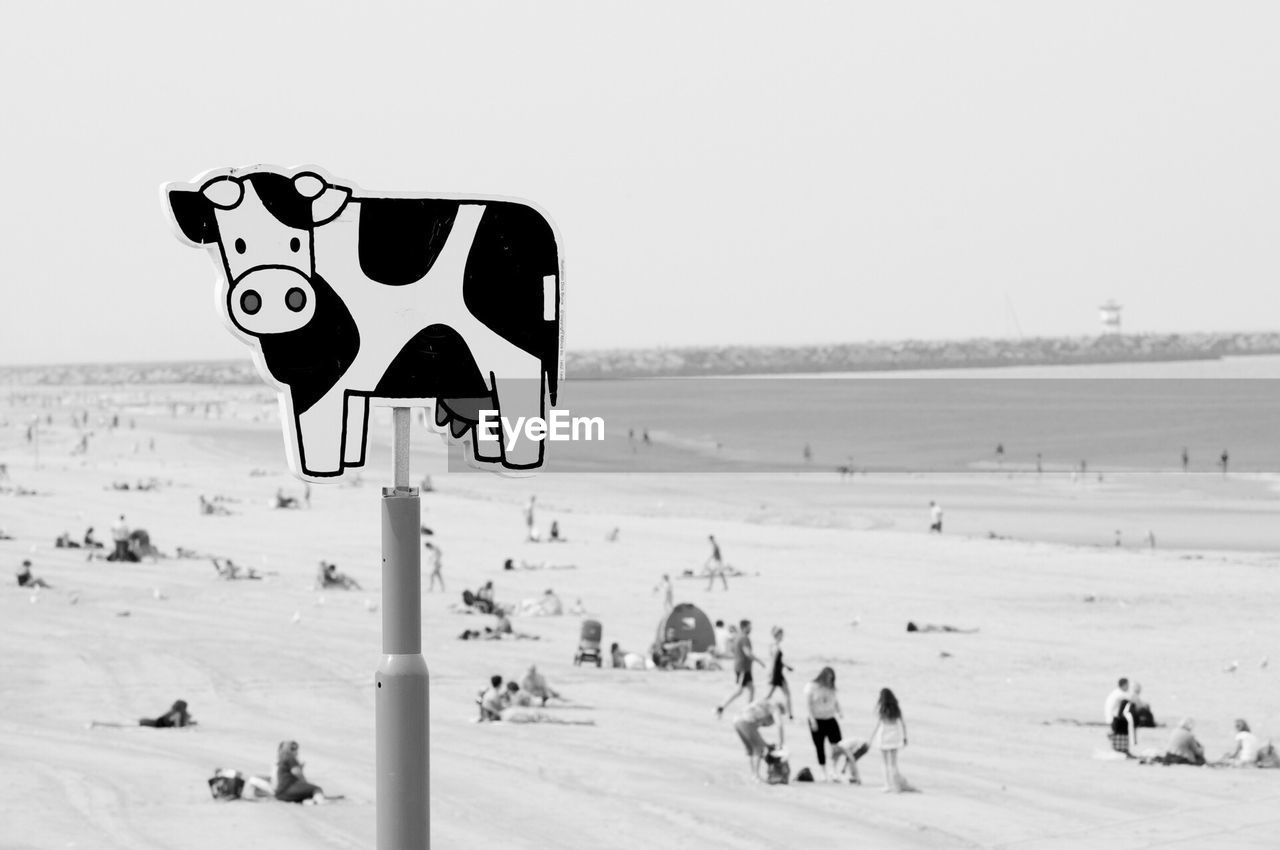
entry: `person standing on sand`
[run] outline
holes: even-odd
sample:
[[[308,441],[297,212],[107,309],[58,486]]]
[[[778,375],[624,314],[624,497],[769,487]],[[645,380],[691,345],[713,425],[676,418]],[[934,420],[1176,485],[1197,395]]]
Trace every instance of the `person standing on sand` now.
[[[770,699],[776,690],[781,690],[785,698],[788,719],[793,719],[792,702],[789,686],[785,677],[785,672],[793,672],[793,668],[784,663],[781,644],[784,634],[782,627],[774,626],[771,632],[774,641],[771,647],[770,688],[765,697],[766,700]]]
[[[942,509],[936,501],[930,501],[930,527],[929,529],[931,533],[942,533],[943,512]]]
[[[890,689],[882,688],[877,705],[877,722],[869,738],[881,751],[883,760],[885,780],[884,793],[893,792],[898,793],[915,790],[902,775],[898,766],[898,751],[908,745],[906,724],[896,697]]]
[[[442,593],[446,590],[442,575],[442,554],[440,549],[431,541],[424,541],[424,548],[428,551],[432,566],[432,570],[429,580],[429,592],[434,590],[434,586],[438,579],[440,584]]]
[[[535,519],[536,495],[531,495],[524,511],[524,516],[526,527],[526,542],[537,542],[537,538],[534,527]]]
[[[129,560],[129,540],[130,532],[125,520],[125,515],[120,515],[116,523],[112,524],[111,531],[114,546],[114,550],[107,560],[118,561]]]
[[[819,765],[822,769],[825,780],[830,781],[825,745],[828,740],[833,747],[841,742],[842,737],[838,719],[841,715],[835,684],[835,673],[831,667],[824,667],[813,681],[806,684],[804,694],[808,706],[809,718],[808,724],[816,752]]]
[[[674,606],[673,595],[673,586],[669,574],[664,574],[660,583],[655,587],[653,592],[662,594],[663,601],[664,613],[672,610]]]
[[[740,632],[734,647],[734,661],[735,681],[738,687],[716,710],[717,717],[722,717],[725,708],[746,691],[749,702],[754,702],[755,689],[752,673],[752,664],[760,664],[763,668],[764,662],[754,655],[750,638],[751,622],[745,619],[740,622]]]
[[[707,536],[712,548],[712,552],[704,565],[704,570],[708,571],[709,578],[708,591],[712,590],[714,586],[714,579],[718,576],[722,579],[724,590],[728,590],[727,578],[720,548],[713,534]]]
[[[1133,744],[1137,744],[1131,705],[1128,678],[1121,678],[1118,682],[1118,687],[1108,697],[1104,706],[1109,732],[1109,740],[1114,751],[1130,756],[1131,736]]]
[[[1182,450],[1181,457],[1182,469],[1184,473],[1187,473],[1189,469],[1189,452],[1188,448],[1184,446]]]
[[[1227,449],[1224,448],[1220,456],[1220,464],[1223,476],[1226,477],[1228,473],[1229,454]]]

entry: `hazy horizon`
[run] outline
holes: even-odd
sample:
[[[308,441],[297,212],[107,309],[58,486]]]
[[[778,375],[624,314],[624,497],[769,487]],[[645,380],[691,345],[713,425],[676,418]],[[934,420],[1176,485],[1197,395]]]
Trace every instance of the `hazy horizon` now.
[[[8,308],[0,311],[0,364],[234,359],[249,354],[220,325],[214,306],[215,267],[203,253],[178,244],[162,212],[157,187],[224,166],[317,164],[362,189],[491,194],[530,198],[549,212],[564,239],[566,344],[570,350],[1087,335],[1098,331],[1098,305],[1113,298],[1125,306],[1124,328],[1132,333],[1247,332],[1280,324],[1278,248],[1280,115],[1268,105],[1280,64],[1270,40],[1280,9],[1260,2],[1212,9],[1194,3],[945,4],[650,5],[634,9],[567,2],[484,8],[421,5],[359,8],[290,3],[268,9],[240,0],[207,11],[141,0],[118,7],[84,6],[73,15],[35,4],[15,9],[0,41],[0,68],[14,84],[6,94],[10,172],[0,216]]]

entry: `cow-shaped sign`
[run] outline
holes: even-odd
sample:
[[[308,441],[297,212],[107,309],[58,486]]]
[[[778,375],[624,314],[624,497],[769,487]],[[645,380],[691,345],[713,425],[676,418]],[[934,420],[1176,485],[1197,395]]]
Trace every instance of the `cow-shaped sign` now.
[[[556,233],[546,217],[528,203],[508,199],[364,193],[327,177],[320,169],[286,170],[262,166],[210,172],[191,182],[163,186],[165,206],[185,243],[208,248],[221,272],[216,301],[234,336],[253,347],[258,371],[278,392],[290,466],[303,479],[333,478],[365,463],[370,402],[409,407],[435,403],[435,424],[469,440],[475,463],[526,470],[542,464],[544,440],[524,434],[513,440],[499,427],[499,440],[477,440],[476,425],[482,411],[495,411],[502,421],[545,416],[547,396],[554,405],[562,358],[560,325],[561,269]]]

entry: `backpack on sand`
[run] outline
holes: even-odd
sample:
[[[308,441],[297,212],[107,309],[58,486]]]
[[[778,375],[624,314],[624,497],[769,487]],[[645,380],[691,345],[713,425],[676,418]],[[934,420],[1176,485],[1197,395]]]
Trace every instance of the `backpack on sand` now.
[[[767,767],[767,775],[766,779],[768,784],[789,784],[791,772],[788,759],[783,751],[770,747],[765,756],[765,760]]]

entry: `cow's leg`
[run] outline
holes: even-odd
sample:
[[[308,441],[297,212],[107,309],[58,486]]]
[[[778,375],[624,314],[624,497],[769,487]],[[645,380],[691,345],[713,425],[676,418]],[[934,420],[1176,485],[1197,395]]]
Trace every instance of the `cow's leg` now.
[[[369,404],[367,397],[359,395],[348,395],[345,404],[346,412],[345,433],[343,443],[343,466],[362,466],[364,461],[367,421]]]
[[[341,472],[343,455],[342,436],[345,414],[345,390],[335,387],[298,417],[298,443],[301,451],[304,474],[321,477],[334,476]]]
[[[513,358],[508,354],[508,371],[494,375],[493,383],[499,414],[502,420],[514,428],[522,417],[526,420],[535,417],[545,418],[544,393],[540,360],[520,350],[518,356]],[[545,439],[529,439],[523,426],[513,440],[508,440],[505,431],[502,437],[502,457],[506,466],[514,468],[529,468],[537,466],[541,462]]]

